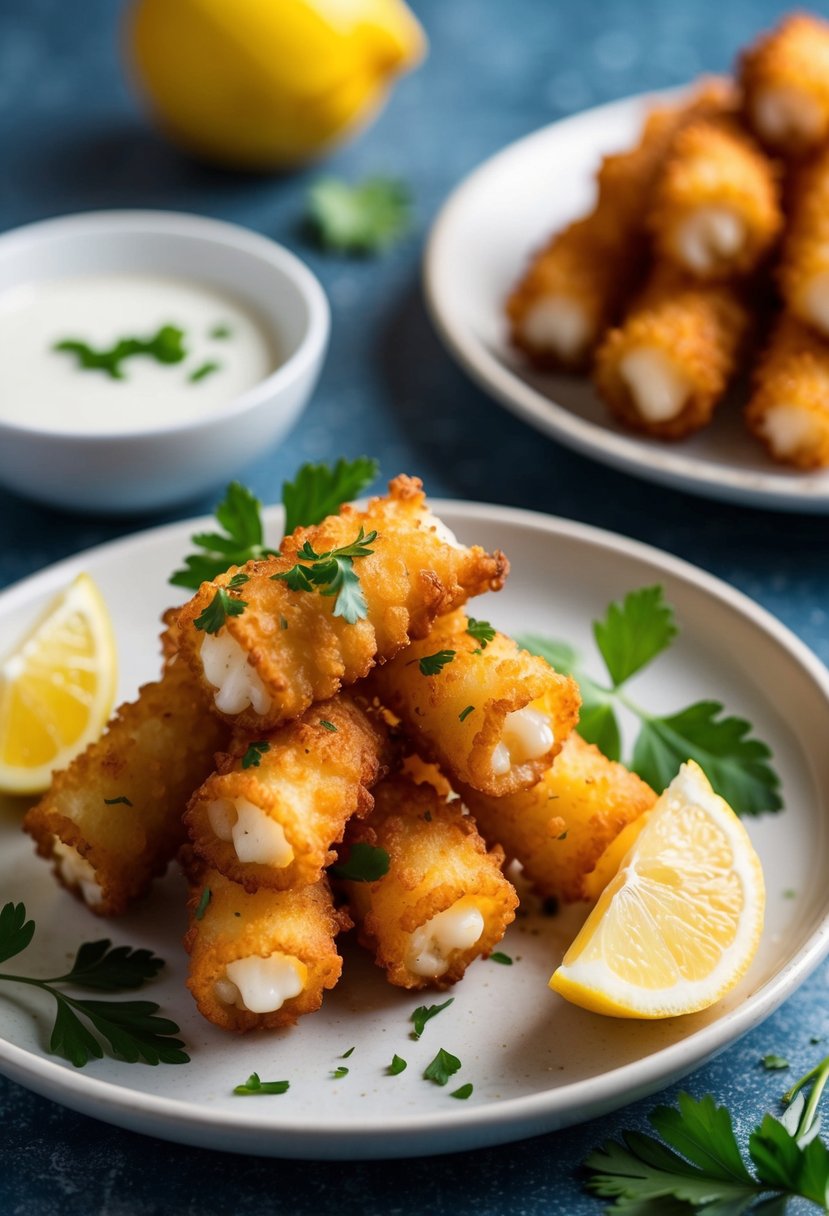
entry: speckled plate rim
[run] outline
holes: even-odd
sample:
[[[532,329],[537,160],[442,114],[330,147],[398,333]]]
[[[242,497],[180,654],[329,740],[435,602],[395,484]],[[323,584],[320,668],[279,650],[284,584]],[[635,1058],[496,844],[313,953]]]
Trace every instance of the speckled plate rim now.
[[[556,144],[577,140],[586,147],[596,146],[596,134],[604,124],[629,114],[632,129],[650,106],[678,97],[682,90],[637,95],[602,105],[546,126],[506,146],[463,179],[445,201],[431,227],[423,257],[423,282],[427,308],[437,331],[450,353],[482,389],[531,426],[586,456],[649,481],[709,497],[761,508],[820,514],[829,512],[829,474],[771,470],[758,450],[757,469],[745,469],[713,462],[698,454],[692,454],[603,427],[578,416],[525,380],[486,346],[464,308],[457,306],[452,254],[468,232],[470,216],[495,183],[514,177],[517,166],[538,165],[540,181],[555,162]],[[476,242],[477,255],[486,259],[491,243]],[[498,299],[487,301],[501,319],[503,300]],[[529,244],[516,265],[516,277],[532,249]]]
[[[669,1085],[721,1051],[769,1016],[814,970],[829,953],[829,893],[820,923],[784,966],[736,1007],[677,1043],[601,1075],[539,1093],[436,1114],[367,1120],[298,1122],[242,1108],[232,1120],[201,1105],[141,1092],[84,1074],[0,1038],[0,1072],[24,1086],[67,1107],[121,1127],[180,1143],[257,1155],[311,1159],[375,1159],[446,1153],[508,1142],[561,1128],[614,1110]],[[777,619],[745,595],[693,565],[656,548],[609,531],[538,513],[495,505],[436,499],[431,505],[452,529],[490,522],[572,541],[588,550],[644,564],[703,595],[765,635],[814,686],[829,713],[829,672],[811,650]],[[55,564],[0,593],[0,610],[16,607],[52,594],[83,569],[92,575],[110,558],[152,549],[161,540],[177,537],[185,544],[191,533],[210,523],[207,517],[162,526],[96,547]],[[265,517],[269,526],[280,525],[282,508],[269,508]]]

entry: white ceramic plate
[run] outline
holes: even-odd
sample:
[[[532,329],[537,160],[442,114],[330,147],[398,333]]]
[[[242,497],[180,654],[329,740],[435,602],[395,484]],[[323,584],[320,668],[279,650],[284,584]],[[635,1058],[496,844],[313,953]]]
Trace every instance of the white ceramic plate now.
[[[553,124],[510,145],[478,168],[454,190],[435,221],[424,257],[425,290],[431,315],[450,352],[485,390],[530,425],[590,457],[652,481],[699,494],[755,506],[818,513],[829,512],[829,473],[797,473],[772,462],[742,425],[739,394],[720,408],[712,426],[681,444],[667,444],[626,432],[612,419],[587,379],[539,373],[528,368],[510,345],[504,315],[504,300],[535,250],[555,231],[591,208],[594,195],[594,174],[602,155],[631,146],[637,138],[646,110],[664,97],[648,95],[612,103]]]
[[[420,1042],[409,1039],[411,1011],[425,998],[392,988],[353,943],[345,942],[345,975],[319,1012],[285,1033],[230,1038],[201,1020],[185,988],[183,888],[172,872],[140,910],[121,921],[101,923],[58,887],[19,829],[20,806],[0,802],[0,888],[2,902],[24,900],[38,927],[33,945],[13,963],[18,974],[58,975],[80,942],[110,935],[116,942],[150,947],[168,961],[164,974],[145,990],[181,1027],[193,1059],[189,1065],[150,1067],[104,1059],[78,1071],[44,1051],[51,1022],[50,1001],[31,989],[0,984],[0,1067],[9,1077],[68,1106],[128,1128],[198,1145],[277,1156],[347,1158],[437,1153],[508,1141],[586,1119],[656,1090],[703,1061],[764,1018],[807,976],[828,950],[826,873],[829,866],[829,676],[815,657],[781,625],[746,598],[691,566],[621,537],[548,517],[497,507],[446,502],[435,506],[462,540],[505,549],[513,565],[507,588],[475,609],[509,632],[534,631],[566,639],[592,655],[590,623],[612,599],[658,580],[677,611],[681,638],[637,683],[636,697],[656,710],[677,709],[694,699],[713,696],[746,717],[773,747],[787,809],[748,824],[765,864],[769,893],[767,926],[758,956],[744,982],[719,1006],[702,1014],[650,1024],[603,1019],[568,1005],[545,986],[584,912],[578,908],[558,917],[525,916],[510,928],[503,949],[515,959],[512,967],[479,960],[454,992],[454,1004],[428,1024]],[[81,568],[93,574],[110,605],[118,638],[123,698],[157,673],[157,621],[175,594],[164,581],[187,550],[195,523],[181,523],[104,546],[47,570],[0,595],[0,650],[13,643],[45,601]],[[441,1046],[462,1058],[457,1084],[472,1081],[475,1093],[464,1102],[422,1079],[422,1070]],[[230,1092],[254,1070],[265,1079],[290,1079],[286,1095],[240,1099]],[[408,1070],[393,1078],[384,1072],[394,1053],[408,1060]],[[348,1077],[335,1081],[330,1073],[352,1045]],[[267,515],[274,542],[279,534],[279,512]]]

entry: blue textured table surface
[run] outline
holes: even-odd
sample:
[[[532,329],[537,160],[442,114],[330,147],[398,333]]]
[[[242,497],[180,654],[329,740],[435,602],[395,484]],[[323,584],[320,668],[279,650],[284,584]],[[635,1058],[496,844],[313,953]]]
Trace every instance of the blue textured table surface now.
[[[417,231],[382,260],[361,262],[321,255],[303,241],[301,222],[305,192],[317,169],[278,179],[237,176],[198,168],[163,143],[146,124],[125,84],[117,50],[119,5],[103,0],[68,6],[60,0],[0,0],[0,230],[57,213],[113,206],[170,207],[239,221],[296,249],[320,276],[333,306],[333,341],[320,385],[300,427],[282,450],[262,455],[239,475],[266,501],[276,500],[281,482],[302,460],[368,452],[380,457],[384,476],[406,469],[422,476],[431,494],[532,507],[613,529],[679,554],[728,580],[776,614],[824,659],[828,659],[826,519],[767,513],[718,504],[650,486],[586,461],[531,431],[483,396],[451,363],[426,321],[418,282],[422,238],[446,193],[477,163],[519,135],[576,110],[640,90],[675,85],[702,71],[727,69],[737,48],[785,10],[776,0],[608,0],[554,5],[543,0],[415,0],[433,44],[427,64],[400,84],[379,122],[325,166],[352,179],[378,172],[407,178],[417,199]],[[400,1163],[307,1164],[225,1156],[155,1141],[76,1115],[0,1078],[0,1211],[6,1216],[143,1216],[213,1212],[356,1213],[411,1216],[439,1213],[526,1216],[599,1212],[602,1204],[582,1192],[574,1168],[597,1143],[627,1127],[642,1127],[655,1099],[571,1130],[492,1150]],[[684,1083],[695,1096],[709,1091],[733,1107],[742,1134],[775,1102],[785,1084],[758,1064],[768,1050],[788,1055],[793,1078],[815,1063],[820,1050],[809,1037],[829,1034],[825,965],[776,1015]],[[159,521],[157,517],[119,522],[58,514],[0,492],[0,586],[92,544]],[[214,500],[205,498],[163,518],[207,512]]]

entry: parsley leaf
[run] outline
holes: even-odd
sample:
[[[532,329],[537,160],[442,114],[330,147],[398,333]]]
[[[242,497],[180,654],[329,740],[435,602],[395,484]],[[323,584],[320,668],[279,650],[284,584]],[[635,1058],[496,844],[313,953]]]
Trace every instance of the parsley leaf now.
[[[450,997],[443,1003],[439,1005],[423,1006],[417,1007],[412,1013],[411,1018],[414,1028],[411,1036],[415,1039],[419,1039],[423,1033],[426,1023],[444,1010],[453,1003],[455,997]]]
[[[243,769],[248,769],[252,767],[260,767],[262,756],[270,750],[270,743],[267,741],[252,741],[248,746],[241,760],[241,765]]]
[[[358,842],[351,845],[347,860],[330,867],[329,872],[335,877],[349,881],[364,882],[373,882],[384,876],[389,870],[389,856],[385,849]]]
[[[189,1062],[183,1043],[173,1036],[180,1032],[175,1022],[158,1016],[158,1004],[145,1001],[104,1001],[79,999],[57,990],[56,985],[67,984],[98,991],[119,991],[139,987],[157,974],[164,962],[147,950],[111,946],[109,939],[82,944],[69,972],[61,976],[44,979],[0,973],[0,981],[37,987],[49,993],[57,1003],[49,1050],[64,1057],[77,1067],[82,1067],[91,1059],[101,1059],[105,1054],[101,1039],[109,1046],[109,1054],[128,1062],[142,1061],[149,1064]],[[0,963],[27,949],[35,933],[35,922],[26,918],[25,905],[8,903],[0,911]]]
[[[228,486],[224,497],[215,509],[215,518],[223,531],[198,533],[191,537],[193,544],[203,552],[186,556],[183,569],[176,570],[169,580],[171,584],[197,590],[203,582],[210,581],[233,565],[244,565],[247,561],[273,555],[276,551],[264,545],[260,502],[249,489],[235,481]]]
[[[311,526],[319,523],[329,515],[334,514],[342,504],[355,498],[375,480],[379,470],[379,464],[375,459],[363,456],[350,461],[340,458],[332,468],[323,463],[303,465],[297,473],[293,482],[284,482],[282,489],[282,499],[285,509],[285,531],[288,535],[299,526]]]
[[[224,625],[228,617],[241,615],[247,606],[247,602],[230,594],[225,588],[218,588],[211,602],[194,621],[195,628],[204,631],[209,634],[217,634]]]
[[[111,798],[106,798],[103,800],[105,805],[125,805],[129,807],[133,807],[133,804],[129,798],[123,795]]]
[[[353,1046],[347,1050],[339,1057],[342,1059],[347,1059],[352,1055],[355,1050],[355,1046]]]
[[[327,731],[330,732],[337,732],[337,728],[334,724],[327,720],[323,719],[319,721],[319,725]]]
[[[453,660],[456,654],[454,650],[440,650],[434,654],[422,657],[418,664],[421,674],[428,677],[440,674],[443,668]]]
[[[438,1085],[445,1086],[450,1078],[461,1068],[461,1060],[441,1047],[433,1059],[427,1066],[423,1073],[424,1079],[432,1081]]]
[[[289,1080],[267,1081],[262,1081],[258,1074],[254,1072],[249,1077],[246,1082],[236,1086],[233,1090],[234,1094],[246,1096],[250,1095],[271,1094],[284,1094],[290,1088]]]
[[[196,920],[200,921],[203,919],[212,897],[212,892],[209,887],[205,887],[202,891],[199,901],[194,914]]]
[[[464,709],[458,716],[458,721],[463,722],[474,710],[474,705],[467,705]]]
[[[289,588],[294,591],[311,592],[316,589],[324,596],[335,596],[333,615],[343,617],[350,625],[367,616],[367,605],[353,563],[356,558],[370,556],[374,551],[369,547],[377,538],[377,531],[366,533],[361,526],[357,537],[351,544],[318,554],[307,540],[297,552],[298,559],[310,565],[296,564],[288,570],[271,576],[273,580],[285,581]]]
[[[353,186],[335,178],[322,178],[312,186],[308,196],[308,218],[323,247],[346,253],[375,254],[389,247],[410,228],[410,193],[404,182],[378,177],[367,179]]]
[[[387,1067],[387,1075],[398,1075],[407,1068],[407,1061],[396,1054],[394,1054],[391,1062]]]
[[[465,1100],[469,1098],[473,1092],[473,1083],[466,1083],[456,1090],[451,1092],[449,1096],[456,1099]]]
[[[210,360],[203,363],[189,374],[188,379],[190,383],[197,383],[220,370],[222,366],[220,363],[214,360]]]
[[[341,1079],[349,1074],[349,1068],[341,1065],[332,1070],[331,1075],[333,1079]]]
[[[772,1053],[768,1053],[762,1057],[761,1062],[762,1066],[767,1070],[771,1071],[778,1070],[784,1070],[789,1068],[789,1061],[779,1055]]]
[[[569,645],[530,634],[518,639],[520,646],[546,659],[558,670],[574,676],[583,696],[578,732],[611,760],[622,759],[622,738],[616,711],[621,706],[638,717],[640,724],[629,766],[658,792],[666,788],[683,762],[694,758],[706,774],[715,790],[740,814],[757,814],[782,808],[779,777],[770,764],[772,752],[764,742],[751,736],[751,724],[736,716],[723,716],[723,706],[717,701],[700,701],[675,713],[662,716],[651,714],[632,700],[621,686],[667,648],[677,633],[673,611],[657,585],[629,593],[621,603],[610,604],[604,619],[594,622],[595,637],[612,681],[608,688],[582,670],[578,653]]]
[[[500,951],[493,951],[488,957],[490,961],[503,965],[509,966],[513,965],[513,959],[505,953]]]
[[[496,632],[495,628],[488,622],[483,620],[477,620],[470,617],[467,622],[466,633],[478,641],[482,649],[485,649],[488,644],[494,639]]]

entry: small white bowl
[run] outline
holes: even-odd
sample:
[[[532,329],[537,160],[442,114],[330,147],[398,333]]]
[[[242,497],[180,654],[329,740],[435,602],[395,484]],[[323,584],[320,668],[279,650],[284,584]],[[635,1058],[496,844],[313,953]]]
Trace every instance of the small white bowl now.
[[[258,384],[195,420],[124,431],[81,433],[0,421],[0,482],[24,496],[82,511],[126,513],[166,507],[219,487],[254,457],[282,438],[299,416],[316,383],[326,350],[330,326],[329,304],[317,279],[299,259],[277,243],[233,224],[180,213],[144,211],[83,213],[31,224],[0,236],[0,294],[30,284],[77,276],[126,273],[157,274],[206,283],[251,307],[283,356],[279,366]]]

